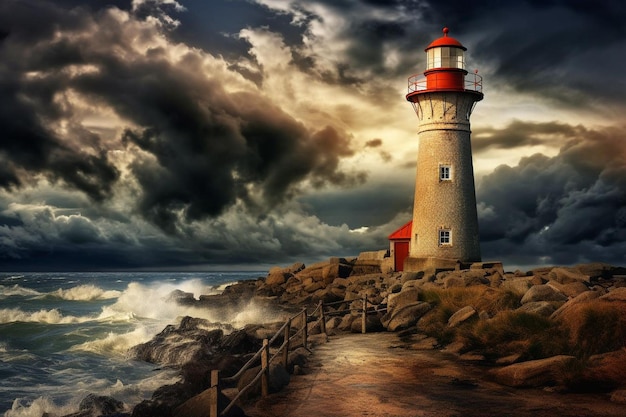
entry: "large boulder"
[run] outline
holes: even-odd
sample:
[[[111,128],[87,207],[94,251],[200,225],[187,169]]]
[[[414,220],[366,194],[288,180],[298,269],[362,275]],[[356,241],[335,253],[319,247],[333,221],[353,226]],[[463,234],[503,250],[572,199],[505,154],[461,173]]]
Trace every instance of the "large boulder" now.
[[[284,387],[288,385],[290,380],[290,375],[287,371],[282,363],[272,363],[269,367],[269,392],[274,393],[279,392]],[[251,383],[261,370],[260,366],[249,369],[243,373],[238,382],[237,387],[240,391],[246,386]],[[244,397],[251,398],[261,394],[261,380],[259,379],[250,389]]]
[[[312,295],[312,300],[315,304],[321,301],[325,303],[331,303],[343,300],[345,296],[345,290],[341,290],[336,288],[331,288],[327,287],[325,288],[321,288],[315,291]]]
[[[181,305],[193,305],[196,301],[193,293],[187,292],[177,289],[171,292],[167,297],[167,301],[171,302],[175,302]]]
[[[336,326],[337,330],[342,331],[350,331],[352,327],[352,323],[357,320],[357,316],[355,316],[351,314],[347,314],[342,317],[342,318],[340,323]]]
[[[601,296],[600,298],[607,301],[626,302],[626,287],[620,287],[612,290],[606,294]]]
[[[276,270],[272,269],[265,280],[265,284],[269,286],[274,286],[281,285],[285,284],[290,277],[291,277],[291,273],[287,271],[283,270]]]
[[[490,281],[486,276],[486,271],[482,269],[469,269],[471,270],[448,271],[437,274],[437,279],[443,280],[443,288],[466,287],[476,285],[489,285]]]
[[[388,331],[395,331],[408,328],[416,324],[419,319],[431,309],[430,303],[420,302],[418,301],[404,306],[401,308],[397,308],[386,314],[381,320],[383,326],[387,328]]]
[[[354,264],[352,269],[351,276],[358,276],[368,274],[375,274],[383,272],[381,266],[381,261],[373,260],[357,260]]]
[[[517,309],[517,311],[540,315],[546,317],[550,317],[556,310],[552,303],[545,301],[539,301],[537,302],[529,302],[523,305]]]
[[[624,274],[626,271],[626,269],[622,267],[616,267],[608,264],[600,263],[590,263],[586,264],[581,264],[574,266],[574,269],[580,272],[581,274],[589,276],[592,281],[599,278],[606,279],[612,278],[616,274]]]
[[[214,401],[211,389],[208,389],[189,399],[182,404],[175,408],[172,414],[175,417],[206,417],[212,401]],[[218,392],[217,403],[219,416],[230,417],[246,417],[246,413],[238,406],[234,404],[227,414],[222,414],[223,410],[230,404],[230,399],[221,392]]]
[[[497,382],[501,384],[513,387],[532,387],[553,386],[563,383],[562,378],[566,369],[575,363],[576,358],[572,356],[563,355],[554,356],[554,357],[518,363],[491,371],[492,375]]]
[[[568,297],[575,297],[579,295],[584,292],[589,291],[589,287],[581,281],[572,282],[563,284],[556,281],[550,281],[546,284],[554,288]]]
[[[406,305],[414,303],[418,301],[419,295],[419,290],[414,287],[409,286],[407,287],[403,287],[401,291],[397,293],[393,293],[388,295],[388,299],[387,304],[389,310],[393,310],[396,308],[402,308]]]
[[[504,290],[513,292],[521,297],[533,286],[532,281],[534,277],[528,277],[524,276],[522,277],[518,277],[514,276],[506,279],[501,283],[500,288]]]
[[[368,314],[366,317],[366,333],[379,332],[384,330],[384,329],[379,316],[375,314]],[[359,317],[352,321],[350,331],[353,333],[362,333],[362,317]]]
[[[567,312],[575,308],[578,304],[586,303],[590,301],[600,297],[603,293],[599,291],[587,291],[569,300],[555,311],[555,312],[551,314],[550,318],[554,320],[558,319],[563,316],[567,315]]]
[[[322,278],[326,286],[331,283],[336,279],[339,278],[345,278],[349,276],[352,271],[352,264],[343,258],[331,258],[328,265],[325,265],[322,269]]]
[[[473,317],[477,314],[476,310],[471,306],[467,306],[462,308],[457,311],[449,318],[448,323],[448,327],[455,327]]]
[[[124,403],[108,396],[101,396],[94,394],[88,394],[80,403],[78,412],[66,415],[63,417],[85,417],[113,415],[121,415],[124,410]],[[44,415],[48,415],[45,412]]]
[[[151,340],[145,343],[134,346],[130,350],[130,356],[136,359],[165,366],[180,366],[188,362],[207,360],[216,352],[224,333],[221,329],[209,330],[204,329],[212,324],[206,320],[189,317],[184,317],[178,326],[169,325]]]
[[[578,269],[572,268],[560,267],[556,267],[551,270],[548,275],[548,279],[556,281],[562,284],[577,282],[590,282],[590,276],[582,273]]]
[[[524,295],[521,300],[521,304],[525,304],[530,302],[545,301],[567,301],[568,297],[562,293],[551,286],[544,284],[542,285],[535,285],[530,288]]]
[[[593,387],[597,390],[602,390],[607,392],[618,388],[622,388],[626,389],[626,347],[622,347],[621,349],[591,356],[587,362],[587,365],[580,376],[577,381],[582,389],[589,386]]]

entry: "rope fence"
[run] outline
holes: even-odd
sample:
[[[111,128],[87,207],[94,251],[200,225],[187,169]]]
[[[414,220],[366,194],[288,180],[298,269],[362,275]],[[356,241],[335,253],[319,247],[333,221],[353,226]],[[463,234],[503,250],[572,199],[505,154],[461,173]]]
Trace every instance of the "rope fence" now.
[[[208,417],[215,417],[226,416],[238,401],[261,380],[261,394],[264,398],[269,395],[270,379],[270,365],[278,358],[282,358],[283,367],[288,368],[290,351],[301,346],[310,351],[308,345],[309,322],[311,322],[311,329],[320,328],[320,333],[325,335],[327,340],[326,322],[328,317],[350,314],[355,311],[361,313],[361,329],[363,334],[367,332],[367,314],[385,312],[387,307],[377,308],[381,306],[371,303],[365,295],[359,308],[349,308],[340,310],[324,311],[328,308],[344,304],[350,304],[357,300],[345,300],[329,303],[319,302],[312,314],[307,314],[306,308],[288,319],[276,332],[271,339],[263,339],[262,347],[247,361],[237,373],[229,377],[220,379],[218,370],[212,370],[209,398],[210,402]],[[221,385],[220,381],[232,383],[238,381],[248,369],[260,361],[260,370],[250,382],[239,390],[237,394],[221,412],[218,409],[218,399]],[[283,342],[274,354],[270,357],[270,346],[282,336]],[[290,333],[295,329],[294,335]]]

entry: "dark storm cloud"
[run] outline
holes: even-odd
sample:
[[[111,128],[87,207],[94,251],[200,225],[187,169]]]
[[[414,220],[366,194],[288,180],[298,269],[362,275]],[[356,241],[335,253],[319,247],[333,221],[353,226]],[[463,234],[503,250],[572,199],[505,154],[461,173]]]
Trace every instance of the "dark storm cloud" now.
[[[333,84],[356,86],[363,86],[373,81],[373,76],[384,75],[388,79],[401,75],[410,74],[422,58],[423,48],[414,45],[427,45],[432,39],[432,32],[427,29],[430,25],[424,23],[420,18],[426,3],[408,0],[388,1],[366,1],[340,2],[329,0],[318,0],[290,5],[291,13],[300,19],[299,26],[305,29],[298,35],[307,37],[308,43],[327,42],[337,44],[343,53],[326,62],[319,74],[324,81]],[[302,47],[302,41],[287,38],[286,43],[291,47],[294,60],[301,70],[307,72],[316,67],[318,61],[328,59]],[[391,64],[387,63],[389,51],[401,51],[393,58],[399,62]],[[309,29],[315,22],[324,27],[321,34]],[[325,21],[330,17],[340,22]],[[332,65],[332,70],[328,70],[327,64]]]
[[[623,104],[622,92],[626,88],[626,84],[617,78],[607,83],[606,72],[623,73],[626,69],[626,60],[621,58],[626,52],[626,3],[619,1],[592,2],[579,0],[525,1],[506,2],[495,0],[481,0],[470,3],[455,0],[443,2],[431,2],[425,18],[450,26],[461,40],[468,38],[474,40],[470,53],[476,59],[489,64],[495,71],[496,80],[491,80],[491,86],[495,83],[506,84],[523,93],[531,92],[562,104],[577,107],[597,104],[596,99],[606,99],[615,104]]]
[[[43,5],[34,6],[31,2],[4,2],[0,7],[0,27],[6,35],[0,42],[0,124],[2,128],[0,146],[0,187],[12,189],[20,186],[34,174],[41,174],[53,181],[61,181],[86,193],[95,200],[102,200],[108,195],[119,174],[108,159],[103,149],[99,146],[97,137],[88,138],[95,145],[88,153],[62,139],[48,124],[71,116],[60,101],[55,100],[55,95],[66,88],[68,79],[59,69],[80,59],[75,48],[63,41],[44,46],[38,41],[52,36],[58,25],[79,29],[85,24],[82,19],[62,13],[56,8]],[[36,73],[43,70],[50,70],[49,77],[41,78]],[[72,137],[71,140],[80,141],[81,137]],[[29,78],[29,72],[35,73]]]
[[[522,158],[518,166],[512,167],[504,165],[482,179],[477,190],[477,197],[479,204],[479,220],[484,252],[492,257],[507,256],[518,259],[546,256],[552,256],[554,261],[568,264],[591,260],[624,263],[626,248],[626,128],[607,128],[594,130],[577,127],[562,125],[560,130],[552,133],[558,136],[573,132],[556,157],[549,157],[539,154]]]
[[[527,146],[548,145],[554,147],[565,140],[571,139],[575,137],[583,137],[587,132],[582,126],[573,126],[557,122],[549,122],[537,123],[515,120],[503,129],[499,129],[491,127],[480,127],[473,129],[472,138],[472,148],[477,153],[493,148],[498,149],[512,149]]]
[[[95,135],[61,139],[51,131],[50,124],[72,117],[72,109],[54,97],[69,90],[88,96],[91,103],[112,107],[115,112],[138,127],[125,131],[122,141],[130,152],[132,143],[154,157],[138,157],[131,167],[142,188],[138,208],[144,216],[172,233],[178,220],[190,221],[218,215],[240,198],[262,212],[292,196],[303,181],[309,181],[313,187],[354,184],[363,180],[363,174],[348,174],[339,169],[339,159],[353,154],[348,135],[330,126],[310,131],[258,93],[226,93],[220,79],[207,75],[200,56],[190,52],[178,62],[169,61],[165,50],[156,47],[141,53],[132,47],[133,41],[158,35],[152,27],[135,27],[106,10],[90,16],[80,8],[69,11],[41,2],[34,3],[8,2],[0,10],[0,26],[9,32],[2,45],[2,99],[0,120],[6,132],[1,147],[5,166],[1,184],[6,188],[19,186],[25,179],[41,173],[84,191],[94,199],[103,200],[118,176]],[[163,9],[149,1],[142,13],[155,7],[163,14]],[[72,70],[72,66],[96,69],[82,72]],[[33,70],[38,72],[33,78],[26,75]],[[45,17],[44,24],[32,23]]]
[[[182,23],[170,35],[173,39],[195,47],[201,48],[214,54],[236,59],[242,56],[248,56],[249,45],[244,39],[240,39],[238,34],[244,27],[264,27],[273,32],[281,33],[287,43],[291,45],[300,45],[305,28],[303,25],[292,25],[292,17],[287,14],[279,14],[272,12],[267,8],[252,1],[212,0],[210,1],[180,1],[187,10],[173,15]],[[233,67],[240,71],[245,74],[245,68]]]

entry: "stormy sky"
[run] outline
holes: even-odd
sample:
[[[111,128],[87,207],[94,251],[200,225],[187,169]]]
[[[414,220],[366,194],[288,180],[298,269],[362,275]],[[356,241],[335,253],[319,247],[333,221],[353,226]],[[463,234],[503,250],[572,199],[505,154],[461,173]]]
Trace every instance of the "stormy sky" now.
[[[391,0],[132,0],[3,0],[0,4],[0,270],[201,269],[251,269],[344,256],[388,247],[387,236],[411,218],[417,147],[417,119],[405,97],[408,76],[425,70],[425,46],[440,36],[444,26],[467,47],[468,69],[484,76],[485,98],[472,113],[472,137],[483,260],[502,260],[507,268],[597,261],[626,265],[626,17],[626,5],[620,0],[593,2],[582,0],[451,1]]]

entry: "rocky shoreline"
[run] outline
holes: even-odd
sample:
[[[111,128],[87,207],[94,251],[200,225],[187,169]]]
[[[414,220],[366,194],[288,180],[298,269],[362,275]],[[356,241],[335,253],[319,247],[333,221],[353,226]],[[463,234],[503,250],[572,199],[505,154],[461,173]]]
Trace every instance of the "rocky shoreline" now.
[[[461,360],[484,364],[489,370],[484,377],[509,387],[539,387],[564,393],[590,391],[607,393],[613,401],[626,404],[626,268],[597,263],[565,267],[544,267],[525,272],[505,272],[500,263],[482,263],[440,270],[433,269],[417,272],[391,272],[384,252],[370,252],[353,259],[335,258],[309,266],[299,263],[286,268],[273,267],[265,277],[231,285],[221,294],[194,298],[192,294],[176,291],[170,295],[179,303],[221,311],[224,318],[253,304],[265,311],[266,322],[247,325],[242,329],[185,316],[179,324],[168,326],[150,341],[132,348],[130,354],[135,359],[179,369],[181,378],[176,384],[162,387],[130,412],[115,399],[93,395],[86,398],[78,412],[64,417],[109,416],[181,416],[179,406],[210,387],[210,371],[218,368],[224,376],[234,375],[259,347],[263,339],[271,337],[289,315],[304,308],[312,309],[319,303],[346,302],[328,310],[326,332],[330,335],[362,331],[361,315],[357,312],[366,296],[369,303],[366,325],[367,332],[396,332],[406,349],[437,349],[453,353]],[[288,369],[293,373],[303,372],[308,354],[304,350],[295,355]],[[289,383],[288,374],[272,379]],[[239,408],[230,415],[246,415]],[[282,388],[279,383],[271,388],[276,391]],[[236,391],[234,384],[225,388]],[[311,326],[310,333],[320,332]]]

